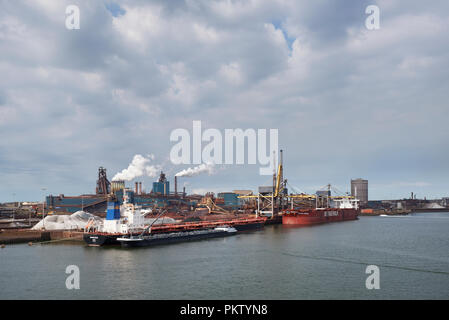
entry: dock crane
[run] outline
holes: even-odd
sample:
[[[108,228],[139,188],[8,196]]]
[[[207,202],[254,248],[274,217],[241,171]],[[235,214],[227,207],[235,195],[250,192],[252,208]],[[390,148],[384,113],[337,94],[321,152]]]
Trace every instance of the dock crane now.
[[[288,202],[287,197],[286,188],[287,180],[283,178],[283,150],[280,150],[280,160],[276,170],[273,173],[273,185],[272,192],[268,193],[262,193],[260,192],[256,195],[246,195],[240,196],[237,198],[250,199],[257,199],[257,205],[256,216],[259,216],[261,214],[270,214],[272,218],[275,214],[275,208],[279,211],[285,207]]]
[[[283,156],[283,150],[280,150],[280,160],[277,169],[273,174],[273,188],[271,193],[261,193],[260,191],[255,195],[242,195],[237,198],[250,198],[257,199],[257,205],[256,216],[269,214],[273,219],[276,209],[278,213],[287,208],[290,206],[292,208],[299,203],[300,205],[309,206],[313,205],[317,207],[320,206],[329,206],[330,200],[353,199],[355,198],[349,195],[337,196],[330,196],[331,184],[326,185],[328,193],[327,197],[323,197],[315,194],[307,194],[303,193],[291,194],[287,194],[287,179],[284,179]]]

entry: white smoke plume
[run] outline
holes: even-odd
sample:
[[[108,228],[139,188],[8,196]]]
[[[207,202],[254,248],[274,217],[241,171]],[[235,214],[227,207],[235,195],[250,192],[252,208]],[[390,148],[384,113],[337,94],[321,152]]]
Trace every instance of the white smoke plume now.
[[[154,155],[150,154],[147,158],[139,154],[134,156],[132,161],[127,168],[118,173],[113,177],[112,181],[121,180],[130,181],[138,177],[145,176],[156,177],[161,169],[161,166],[157,165],[150,165],[150,161],[154,160]]]
[[[203,163],[196,167],[192,168],[185,169],[175,174],[177,175],[174,176],[183,177],[190,177],[198,175],[202,173],[206,173],[206,172],[210,175],[214,173],[215,172],[213,163]]]

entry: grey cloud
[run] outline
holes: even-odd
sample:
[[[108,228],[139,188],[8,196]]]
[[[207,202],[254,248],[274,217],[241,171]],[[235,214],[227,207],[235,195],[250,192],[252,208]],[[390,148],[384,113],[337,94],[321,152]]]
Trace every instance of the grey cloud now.
[[[92,190],[97,166],[106,166],[111,176],[126,166],[134,154],[154,153],[162,163],[170,151],[169,134],[175,128],[191,128],[193,120],[202,120],[205,128],[279,128],[281,145],[286,151],[286,171],[291,182],[298,186],[323,185],[330,182],[343,186],[356,176],[368,177],[378,184],[388,181],[430,181],[424,190],[437,195],[448,178],[447,166],[440,160],[447,158],[447,78],[449,42],[443,31],[447,28],[447,2],[439,1],[424,4],[420,2],[374,1],[381,7],[381,30],[369,33],[364,27],[366,1],[263,1],[257,2],[235,1],[117,1],[126,12],[116,16],[105,6],[112,1],[77,1],[81,11],[81,30],[70,31],[64,28],[64,11],[23,1],[6,2],[0,15],[0,72],[5,75],[0,81],[0,135],[5,138],[0,141],[0,178],[11,183],[16,193],[40,198],[39,185],[52,185],[53,193],[88,192]],[[248,188],[263,184],[266,177],[258,177],[258,166],[231,167],[213,177],[199,177],[191,182],[193,188]],[[161,6],[158,23],[150,27],[153,11],[156,6]],[[410,188],[404,185],[396,191],[408,194]],[[373,197],[388,196],[378,188]],[[71,1],[60,1],[58,5],[63,9]],[[167,169],[176,172],[180,169],[167,164]],[[142,37],[133,41],[132,35]]]

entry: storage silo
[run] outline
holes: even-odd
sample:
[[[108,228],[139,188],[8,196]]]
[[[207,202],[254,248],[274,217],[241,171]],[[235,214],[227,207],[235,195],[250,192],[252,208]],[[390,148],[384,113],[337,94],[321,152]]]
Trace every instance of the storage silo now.
[[[125,182],[126,181],[122,180],[111,181],[111,192],[114,193],[119,190],[121,190],[125,189]]]

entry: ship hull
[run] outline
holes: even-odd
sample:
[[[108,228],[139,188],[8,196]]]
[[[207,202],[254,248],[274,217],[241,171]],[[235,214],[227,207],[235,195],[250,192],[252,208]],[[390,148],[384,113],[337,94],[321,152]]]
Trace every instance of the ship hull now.
[[[260,219],[252,219],[249,221],[245,219],[241,221],[237,220],[232,220],[228,221],[224,220],[219,222],[216,221],[212,223],[199,223],[199,225],[191,224],[179,224],[159,225],[152,228],[152,233],[157,234],[180,231],[181,230],[188,231],[213,227],[216,227],[220,225],[229,225],[233,227],[239,232],[244,231],[258,230],[264,227],[265,221],[266,219],[258,218]],[[124,236],[119,234],[110,234],[98,232],[84,234],[83,238],[86,243],[90,246],[121,245],[117,238]]]
[[[187,232],[178,236],[169,236],[159,235],[159,237],[145,237],[142,239],[124,239],[120,238],[120,243],[123,248],[144,247],[168,244],[184,242],[192,241],[196,241],[213,238],[226,237],[237,234],[234,232],[221,231],[223,232],[203,233],[192,234]]]
[[[83,239],[88,246],[96,246],[113,245],[117,245],[121,244],[116,239],[120,236],[118,235],[111,235],[96,233],[87,233],[83,235]]]
[[[282,225],[290,225],[303,226],[321,224],[325,223],[347,221],[354,220],[358,219],[358,209],[335,209],[331,209],[319,210],[315,209],[307,210],[286,210],[282,217]]]
[[[265,222],[261,221],[263,222],[259,222],[244,224],[240,224],[242,225],[237,224],[231,225],[238,231],[245,231],[256,230],[264,227]]]

